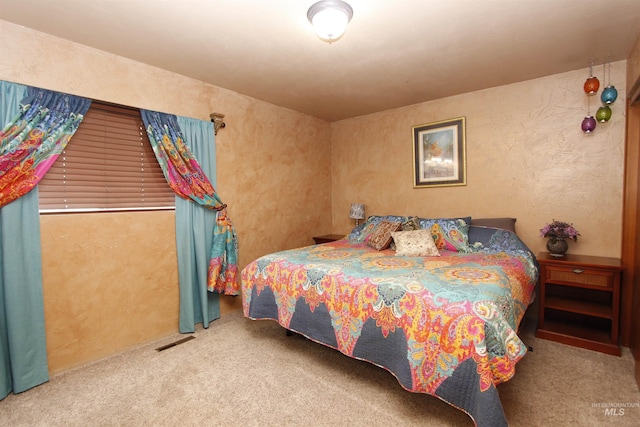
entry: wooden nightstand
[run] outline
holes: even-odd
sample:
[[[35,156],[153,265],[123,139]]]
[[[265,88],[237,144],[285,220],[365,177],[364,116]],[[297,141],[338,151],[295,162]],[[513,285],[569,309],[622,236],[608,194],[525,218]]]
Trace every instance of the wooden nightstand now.
[[[540,276],[538,292],[539,316],[536,336],[542,338],[618,356],[622,353],[618,343],[619,335],[619,313],[621,276],[623,269],[620,259],[567,254],[562,257],[553,257],[543,251],[537,256],[540,267]]]
[[[332,242],[343,238],[347,235],[333,234],[328,234],[330,235],[325,235],[313,237],[313,239],[315,242],[315,244],[318,244]]]

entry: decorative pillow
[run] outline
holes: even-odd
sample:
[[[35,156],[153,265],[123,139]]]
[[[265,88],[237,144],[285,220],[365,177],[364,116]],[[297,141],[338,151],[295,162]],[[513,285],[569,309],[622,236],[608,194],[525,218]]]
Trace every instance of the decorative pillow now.
[[[434,242],[429,230],[425,229],[418,229],[420,230],[398,231],[391,233],[396,246],[396,256],[415,256],[419,257],[430,256],[441,256]]]
[[[413,216],[409,217],[408,217],[402,222],[401,229],[403,231],[417,230],[421,229],[419,219],[420,218]],[[396,250],[395,241],[391,241],[390,247],[392,250]]]
[[[421,228],[430,230],[431,234],[436,246],[440,250],[444,249],[455,252],[461,252],[466,253],[470,250],[468,242],[468,234],[471,217],[453,218],[419,219]]]
[[[487,227],[504,229],[515,233],[515,228],[516,218],[481,218],[477,219],[472,217],[470,225],[475,226],[482,226]]]
[[[379,216],[373,215],[369,216],[365,222],[359,225],[352,230],[349,235],[349,240],[353,242],[365,242],[374,230],[378,224],[385,220],[395,222],[402,222],[408,217],[402,216],[396,216],[392,215],[384,216]]]
[[[378,224],[374,230],[366,241],[367,245],[379,251],[388,248],[391,242],[392,238],[391,233],[397,231],[401,226],[401,222],[398,221],[396,222],[385,220]]]

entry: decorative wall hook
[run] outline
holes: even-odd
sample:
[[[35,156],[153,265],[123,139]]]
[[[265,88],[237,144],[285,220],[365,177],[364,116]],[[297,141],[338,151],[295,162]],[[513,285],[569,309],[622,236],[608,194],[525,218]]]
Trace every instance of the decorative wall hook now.
[[[210,114],[211,121],[214,123],[214,134],[217,135],[217,133],[220,128],[224,128],[226,125],[224,121],[225,114],[215,113],[215,112]]]

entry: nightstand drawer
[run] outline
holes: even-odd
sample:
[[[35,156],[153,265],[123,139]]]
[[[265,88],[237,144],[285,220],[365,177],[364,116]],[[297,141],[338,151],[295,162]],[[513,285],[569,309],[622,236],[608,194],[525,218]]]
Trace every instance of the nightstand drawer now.
[[[547,266],[546,270],[547,276],[546,280],[550,282],[563,283],[591,286],[609,289],[613,287],[614,273],[610,271],[602,271],[577,267],[573,268],[569,268],[552,266]]]

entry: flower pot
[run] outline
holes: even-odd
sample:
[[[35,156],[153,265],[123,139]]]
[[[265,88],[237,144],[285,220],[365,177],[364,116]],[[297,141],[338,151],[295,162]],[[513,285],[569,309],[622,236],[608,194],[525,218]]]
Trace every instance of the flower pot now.
[[[564,256],[568,249],[568,244],[565,239],[557,238],[550,238],[547,242],[546,247],[549,252],[551,256],[560,257]]]

